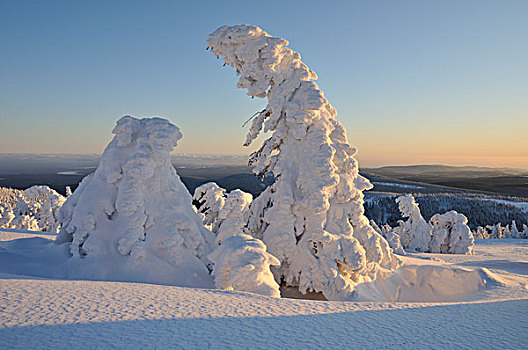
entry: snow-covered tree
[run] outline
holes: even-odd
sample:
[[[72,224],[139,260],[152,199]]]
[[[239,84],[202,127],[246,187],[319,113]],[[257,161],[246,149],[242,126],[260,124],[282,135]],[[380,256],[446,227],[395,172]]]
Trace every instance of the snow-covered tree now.
[[[209,259],[214,263],[213,273],[216,288],[230,290],[243,291],[255,293],[273,297],[280,297],[279,286],[276,282],[270,270],[270,266],[277,266],[281,264],[274,256],[266,252],[266,246],[259,240],[247,234],[238,234],[227,237],[215,251],[209,255]]]
[[[400,234],[404,230],[394,230],[389,224],[385,224],[380,227],[374,220],[370,221],[372,227],[380,234],[386,239],[389,245],[393,250],[395,254],[405,255],[404,249],[401,243]]]
[[[3,203],[0,202],[0,228],[11,228],[11,223],[13,219],[15,216],[12,209],[10,205]]]
[[[227,196],[223,207],[218,216],[219,226],[216,233],[216,243],[220,244],[229,237],[245,232],[244,229],[248,219],[250,205],[253,199],[252,195],[237,189],[238,190],[231,191]]]
[[[250,158],[255,173],[261,176],[272,174],[277,180],[252,202],[247,230],[265,243],[270,253],[279,259],[281,266],[274,270],[276,280],[289,286],[298,287],[301,293],[309,291],[321,292],[329,300],[346,300],[353,297],[354,286],[358,283],[375,279],[382,273],[398,267],[400,262],[392,252],[386,240],[372,228],[363,213],[363,191],[372,188],[370,182],[359,174],[355,156],[357,149],[349,145],[344,127],[335,119],[336,113],[314,81],[318,76],[302,62],[299,54],[287,47],[288,42],[281,38],[273,37],[256,26],[238,25],[221,27],[208,37],[207,43],[215,55],[224,57],[224,62],[234,68],[239,76],[238,87],[247,89],[248,95],[255,97],[267,97],[268,104],[253,120],[245,145],[250,145],[261,131],[272,132],[270,136]]]
[[[81,263],[92,267],[94,276],[108,278],[114,273],[124,277],[144,280],[177,282],[184,285],[207,286],[212,282],[207,267],[208,261],[206,257],[212,250],[213,236],[203,225],[201,219],[192,206],[192,198],[184,186],[171,163],[170,153],[182,136],[178,128],[165,119],[157,118],[137,119],[126,115],[118,121],[113,131],[115,136],[104,151],[96,171],[84,178],[73,194],[69,197],[61,209],[62,227],[57,242],[71,242],[71,255]]]
[[[511,230],[510,230],[512,239],[513,238],[520,238],[520,233],[517,227],[516,222],[517,221],[513,220],[511,226]]]
[[[59,211],[66,199],[66,198],[54,190],[47,186],[41,185],[36,185],[29,188],[24,191],[24,197],[27,202],[39,203],[38,209],[31,215],[36,219],[40,231],[51,232],[55,233],[59,231],[60,220],[59,219]]]
[[[428,224],[422,216],[418,204],[410,193],[409,195],[401,196],[396,199],[400,212],[404,218],[408,218],[404,223],[402,235],[400,236],[402,244],[405,249],[410,249],[425,252],[429,250],[429,243],[431,240],[431,225]]]
[[[479,226],[475,232],[473,232],[473,235],[475,239],[486,239],[490,238],[490,236],[486,228]]]
[[[523,230],[521,234],[521,238],[526,239],[528,239],[528,226],[525,224],[523,224]]]
[[[433,232],[432,239],[430,243],[430,251],[434,253],[473,254],[474,239],[470,229],[467,225],[467,218],[462,214],[458,213],[455,211],[450,211],[443,214],[436,214],[431,217],[430,223],[433,228]]]
[[[193,196],[193,200],[197,207],[200,213],[204,214],[203,221],[205,226],[214,232],[217,231],[219,223],[218,216],[225,203],[226,190],[220,187],[215,182],[208,182],[196,188]]]

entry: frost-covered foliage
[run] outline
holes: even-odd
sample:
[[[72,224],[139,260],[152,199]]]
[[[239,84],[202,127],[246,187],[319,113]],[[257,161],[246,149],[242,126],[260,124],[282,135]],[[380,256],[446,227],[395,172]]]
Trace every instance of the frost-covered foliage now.
[[[193,196],[193,200],[200,212],[204,215],[203,220],[204,225],[214,232],[216,232],[219,224],[218,217],[219,213],[225,204],[226,190],[220,187],[215,182],[208,182],[196,188]]]
[[[24,197],[27,202],[34,203],[39,203],[39,208],[33,215],[37,222],[40,231],[53,232],[58,232],[60,224],[59,215],[59,211],[67,198],[47,186],[37,185],[29,188],[24,191]]]
[[[41,231],[57,233],[59,229],[59,210],[66,198],[47,186],[38,186],[36,185],[29,188],[24,191],[2,188],[0,195],[1,199],[0,210],[0,227],[23,230]]]
[[[252,25],[222,26],[209,36],[207,43],[216,56],[224,56],[224,62],[235,69],[240,77],[237,86],[246,89],[251,97],[267,97],[268,104],[253,120],[245,145],[250,145],[262,130],[273,133],[250,158],[255,173],[261,176],[272,174],[277,181],[252,202],[247,229],[254,236],[263,240],[269,252],[279,259],[281,266],[274,270],[275,279],[289,286],[298,287],[302,294],[310,291],[321,292],[329,300],[346,300],[353,297],[354,286],[363,281],[369,281],[399,266],[400,262],[393,254],[386,240],[372,228],[363,213],[363,191],[372,188],[370,182],[358,174],[358,163],[354,157],[357,149],[349,145],[344,127],[335,119],[336,113],[314,81],[318,76],[302,62],[299,54],[287,47],[288,41],[271,35]]]
[[[238,190],[234,190],[227,195],[224,206],[220,212],[218,218],[219,225],[216,234],[216,243],[220,244],[229,237],[243,232],[248,219],[250,205],[253,199],[251,194]]]
[[[272,255],[267,252],[265,244],[260,240],[244,233],[248,218],[249,208],[253,198],[251,194],[236,189],[227,194],[225,190],[214,183],[206,183],[196,189],[193,197],[195,202],[199,207],[200,212],[204,215],[204,224],[208,225],[216,236],[215,242],[219,246],[208,256],[214,264],[212,273],[215,279],[215,284],[217,288],[251,292],[279,298],[279,285],[275,282],[269,266],[279,266],[280,262]]]
[[[429,243],[431,240],[431,227],[422,216],[418,205],[415,201],[413,195],[407,195],[405,196],[401,196],[396,199],[401,214],[404,218],[408,218],[404,223],[401,238],[402,246],[406,249],[410,249],[418,251],[429,251]]]
[[[204,225],[210,227],[212,232],[216,235],[216,243],[219,244],[227,237],[245,232],[245,228],[247,224],[249,212],[249,208],[253,198],[251,194],[237,189],[228,193],[222,188],[215,183],[211,182],[196,188],[193,198],[200,212],[204,215],[203,218]]]
[[[474,239],[470,229],[467,225],[467,218],[462,214],[458,213],[455,211],[450,211],[443,214],[436,214],[429,220],[433,228],[433,235],[430,244],[430,251],[433,253],[473,254]]]
[[[108,277],[110,273],[121,274],[121,278],[160,281],[176,281],[185,285],[208,285],[209,277],[207,254],[211,252],[213,236],[203,225],[201,219],[192,206],[192,198],[181,181],[170,161],[170,153],[182,136],[178,128],[165,119],[157,118],[137,119],[126,115],[118,121],[113,131],[115,136],[104,151],[96,171],[84,178],[73,194],[69,196],[61,210],[62,226],[57,242],[71,242],[70,249],[73,258],[92,266],[94,275]]]
[[[274,277],[270,270],[270,266],[280,266],[279,260],[272,255],[266,252],[266,247],[263,242],[246,234],[237,234],[228,237],[222,241],[221,245],[212,253],[208,257],[214,264],[212,275],[213,273],[216,288],[231,290],[251,292],[272,297],[280,297],[279,286],[275,281]]]
[[[370,221],[372,227],[381,235],[386,239],[390,246],[396,254],[405,255],[404,249],[401,243],[400,234],[403,230],[400,231],[392,229],[389,224],[385,224],[380,227],[374,220]],[[403,224],[403,221],[400,222]]]

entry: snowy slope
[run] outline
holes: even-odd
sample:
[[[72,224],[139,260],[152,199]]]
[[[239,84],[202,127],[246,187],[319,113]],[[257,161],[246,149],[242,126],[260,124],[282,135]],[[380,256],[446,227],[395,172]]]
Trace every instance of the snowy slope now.
[[[413,254],[405,259],[407,268],[453,267],[471,270],[487,269],[496,283],[464,297],[464,301],[442,302],[329,302],[268,298],[255,294],[139,283],[58,280],[12,274],[15,266],[5,259],[0,260],[0,329],[0,349],[53,348],[62,349],[75,347],[90,348],[250,348],[387,348],[394,347],[417,348],[523,348],[528,339],[527,331],[528,313],[528,242],[521,240],[488,240],[477,242],[474,256],[429,254]],[[45,242],[41,237],[11,241],[15,232],[0,232],[0,258]],[[36,276],[41,267],[34,265]],[[30,232],[17,235],[31,237]]]

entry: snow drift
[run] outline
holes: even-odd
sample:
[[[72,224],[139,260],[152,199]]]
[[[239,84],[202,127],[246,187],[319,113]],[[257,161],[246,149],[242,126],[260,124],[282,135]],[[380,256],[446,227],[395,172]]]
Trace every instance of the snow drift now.
[[[84,178],[74,193],[70,195],[60,211],[62,224],[57,243],[69,243],[75,271],[83,277],[98,279],[133,280],[176,284],[184,286],[197,286],[210,287],[212,283],[208,268],[209,262],[206,256],[211,252],[213,236],[203,225],[200,217],[192,208],[192,199],[170,162],[170,153],[182,136],[178,128],[165,119],[157,118],[137,119],[126,115],[119,120],[113,131],[115,136],[105,150],[96,171]]]
[[[234,68],[240,77],[236,87],[247,89],[247,94],[253,97],[267,97],[268,104],[253,120],[245,145],[251,144],[262,130],[273,133],[249,159],[256,174],[262,176],[271,173],[278,180],[251,203],[247,231],[264,242],[270,253],[279,259],[281,266],[273,271],[276,281],[298,288],[302,294],[309,291],[320,292],[329,300],[352,300],[355,285],[387,275],[400,264],[385,239],[374,230],[363,213],[363,191],[372,188],[370,182],[359,174],[355,156],[357,149],[349,145],[344,127],[335,119],[336,113],[314,81],[318,76],[302,62],[299,54],[287,47],[288,43],[285,39],[273,37],[256,26],[238,25],[232,27],[222,26],[209,36],[207,43],[216,56],[222,56],[225,63]]]

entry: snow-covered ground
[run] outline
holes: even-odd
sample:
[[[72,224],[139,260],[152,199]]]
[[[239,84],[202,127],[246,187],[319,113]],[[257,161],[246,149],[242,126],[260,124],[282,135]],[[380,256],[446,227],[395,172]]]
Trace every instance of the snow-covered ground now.
[[[38,257],[34,258],[32,276],[16,274],[19,258],[50,244],[53,237],[45,234],[2,230],[0,234],[0,289],[0,349],[55,348],[207,348],[394,348],[525,348],[528,338],[528,240],[492,240],[476,241],[475,255],[409,254],[402,268],[385,281],[357,287],[360,300],[380,298],[376,301],[336,302],[270,298],[248,293],[126,282],[78,281],[43,278],[38,275],[49,275],[50,266],[60,267],[60,261],[49,261],[47,267],[36,264]],[[444,300],[444,302],[379,302],[396,291],[399,282],[399,300],[416,298]],[[478,281],[485,281],[485,285],[478,286]]]

